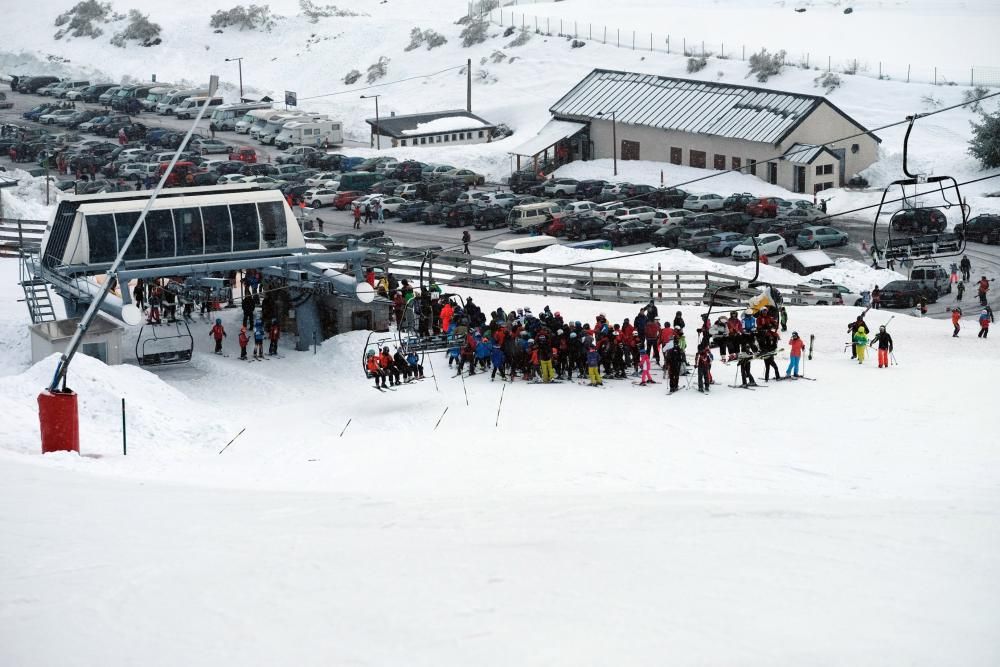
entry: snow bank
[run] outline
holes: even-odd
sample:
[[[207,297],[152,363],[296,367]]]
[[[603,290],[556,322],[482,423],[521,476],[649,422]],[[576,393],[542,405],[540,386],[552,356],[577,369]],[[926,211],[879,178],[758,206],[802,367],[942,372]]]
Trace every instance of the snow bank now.
[[[43,221],[47,222],[51,214],[55,209],[59,192],[50,181],[49,191],[49,204],[45,205],[46,195],[46,182],[45,177],[33,177],[28,172],[18,168],[14,168],[2,173],[4,177],[18,180],[17,186],[4,189],[2,194],[3,202],[3,218]]]
[[[423,134],[435,132],[444,132],[471,129],[485,127],[484,123],[476,119],[463,116],[440,118],[435,120],[417,124],[414,129],[407,130],[403,130],[403,134]]]

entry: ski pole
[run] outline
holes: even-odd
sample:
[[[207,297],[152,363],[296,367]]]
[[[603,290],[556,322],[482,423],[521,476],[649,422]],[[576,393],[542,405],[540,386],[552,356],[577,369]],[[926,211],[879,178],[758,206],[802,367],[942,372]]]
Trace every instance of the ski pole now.
[[[890,356],[894,365],[899,365],[894,354],[894,352],[890,352]]]

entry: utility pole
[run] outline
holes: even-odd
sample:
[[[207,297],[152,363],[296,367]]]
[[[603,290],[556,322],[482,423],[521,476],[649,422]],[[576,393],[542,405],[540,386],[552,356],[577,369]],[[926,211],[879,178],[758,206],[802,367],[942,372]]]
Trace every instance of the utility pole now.
[[[235,58],[226,58],[225,61],[228,62],[237,61],[239,69],[239,80],[240,98],[240,102],[243,102],[243,92],[242,69],[242,63],[243,57],[239,57]]]
[[[471,58],[467,60],[467,111],[471,113],[472,109],[472,79],[471,62]]]
[[[380,124],[379,105],[378,98],[382,95],[378,94],[373,95],[361,95],[360,99],[370,99],[374,98],[375,102],[376,119],[375,126],[376,149],[380,151]]]

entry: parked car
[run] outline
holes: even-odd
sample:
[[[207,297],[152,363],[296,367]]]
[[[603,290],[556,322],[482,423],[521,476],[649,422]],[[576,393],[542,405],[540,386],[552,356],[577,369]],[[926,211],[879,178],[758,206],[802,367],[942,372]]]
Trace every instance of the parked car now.
[[[517,202],[517,198],[514,193],[504,192],[485,193],[478,201],[478,205],[482,207],[497,206],[508,209],[512,208]]]
[[[602,237],[610,240],[614,246],[631,245],[648,241],[653,230],[652,226],[646,224],[638,220],[629,220],[621,222],[613,222],[604,226],[602,230]]]
[[[749,225],[753,218],[745,213],[735,212],[729,212],[727,213],[720,213],[716,215],[716,226],[725,231],[735,232],[746,236]]]
[[[482,185],[485,181],[485,177],[482,175],[468,169],[454,169],[447,172],[444,175],[460,181],[469,186],[473,186]]]
[[[463,227],[474,224],[478,207],[471,203],[456,203],[448,206],[443,210],[442,215],[446,227]]]
[[[434,180],[440,177],[445,176],[450,172],[456,169],[456,167],[449,165],[427,165],[431,168],[422,171],[422,176],[423,180]],[[359,168],[358,170],[363,170]]]
[[[723,231],[711,236],[708,242],[707,249],[710,254],[714,256],[728,256],[732,254],[732,249],[746,242],[748,238],[746,235],[734,232]]]
[[[43,124],[58,124],[60,120],[67,120],[77,112],[73,109],[55,109],[39,116],[37,121]]]
[[[364,192],[357,190],[339,190],[331,205],[338,210],[344,210],[350,206],[354,200],[364,196]],[[304,182],[308,184],[308,179]]]
[[[752,200],[746,206],[745,212],[754,217],[777,217],[779,205],[782,200],[776,197],[766,197]]]
[[[443,213],[446,205],[440,202],[435,202],[424,208],[421,214],[421,219],[424,224],[441,224],[443,221]]]
[[[413,183],[421,180],[422,169],[426,166],[423,162],[408,160],[396,164],[392,170],[386,172],[386,176],[407,183]]]
[[[426,199],[427,188],[425,184],[419,181],[415,182],[406,182],[404,181],[394,189],[394,194],[404,198],[413,200]],[[398,169],[392,173],[399,174]],[[399,180],[397,175],[396,179]]]
[[[947,219],[941,211],[935,208],[901,209],[893,214],[890,221],[892,231],[922,233],[944,232],[947,226]]]
[[[297,146],[285,152],[278,156],[275,161],[279,164],[302,164],[307,156],[321,151],[313,146]]]
[[[930,303],[936,302],[938,296],[935,290],[924,287],[920,282],[912,280],[904,280],[900,281],[892,281],[881,288],[880,295],[880,303],[883,308],[914,308],[923,296]]]
[[[749,193],[734,193],[724,199],[723,207],[725,210],[739,212],[745,212],[746,206],[757,197]]]
[[[909,280],[917,282],[924,288],[928,290],[932,290],[936,296],[946,295],[952,291],[952,286],[949,273],[942,267],[936,264],[915,265],[910,271]]]
[[[204,155],[209,154],[223,153],[228,155],[230,151],[230,146],[219,140],[209,138],[193,139],[188,146],[191,150],[199,152]]]
[[[849,239],[848,235],[841,231],[831,227],[810,226],[803,229],[796,238],[796,245],[802,249],[811,248],[816,249],[824,247],[839,246],[843,246],[847,244]]]
[[[601,194],[603,188],[607,185],[607,181],[599,179],[588,179],[576,182],[575,196],[583,200],[588,200]]]
[[[607,224],[605,220],[595,215],[589,213],[574,217],[568,224],[566,232],[567,239],[574,240],[585,240],[600,237],[604,227]]]
[[[244,177],[242,182],[251,184],[259,188],[269,190],[274,189],[278,189],[287,182],[285,182],[266,175],[253,175]]]
[[[415,222],[420,220],[422,213],[430,204],[430,202],[423,200],[408,201],[409,202],[400,206],[397,211],[400,222]]]
[[[827,214],[816,208],[811,206],[803,207],[794,206],[790,207],[785,207],[780,209],[778,218],[793,221],[811,223],[816,220],[828,218]]]
[[[782,236],[775,234],[764,234],[756,237],[757,245],[755,249],[753,242],[748,238],[748,242],[739,245],[733,248],[731,254],[733,259],[744,260],[755,259],[758,251],[762,254],[767,255],[780,255],[784,253],[787,246],[787,242]]]
[[[409,203],[408,200],[394,196],[386,196],[380,198],[380,204],[384,212],[383,216],[388,217],[397,214],[399,208],[403,205]]]
[[[564,197],[576,194],[578,182],[576,179],[566,178],[559,178],[557,179],[550,179],[544,183],[544,193],[549,196]]]
[[[683,203],[683,208],[690,210],[708,211],[709,210],[721,210],[725,200],[720,196],[716,194],[702,194],[698,195],[692,194],[687,197]]]
[[[683,209],[655,209],[651,223],[655,226],[671,226],[680,224],[690,215],[690,211]]]
[[[956,228],[956,231],[965,238],[970,241],[980,242],[984,244],[995,244],[1000,242],[1000,215],[992,214],[980,214],[968,220],[963,229]]]
[[[684,229],[677,238],[677,247],[688,251],[700,253],[707,251],[709,239],[722,231],[716,228],[709,227],[700,229]]]
[[[939,253],[948,252],[957,252],[960,247],[961,239],[957,233],[943,233],[937,235],[934,242],[935,252]]]
[[[653,220],[656,210],[648,206],[632,206],[632,207],[616,210],[614,214],[608,219],[618,222],[633,220],[640,221],[644,223],[649,223]]]
[[[530,188],[535,187],[543,182],[533,170],[529,169],[528,170],[515,172],[511,176],[508,183],[510,188],[513,193],[518,194],[527,192]]]

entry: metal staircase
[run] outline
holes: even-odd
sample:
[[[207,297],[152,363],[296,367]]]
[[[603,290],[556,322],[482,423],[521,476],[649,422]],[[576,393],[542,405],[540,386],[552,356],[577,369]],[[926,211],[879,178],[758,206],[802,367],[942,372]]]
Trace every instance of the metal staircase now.
[[[52,300],[48,282],[35,276],[33,271],[28,268],[29,253],[22,251],[20,255],[20,281],[25,297],[24,301],[28,307],[30,317],[33,324],[57,320]]]

